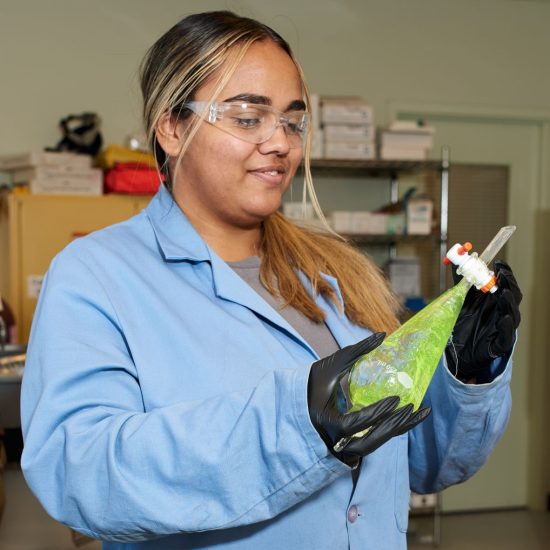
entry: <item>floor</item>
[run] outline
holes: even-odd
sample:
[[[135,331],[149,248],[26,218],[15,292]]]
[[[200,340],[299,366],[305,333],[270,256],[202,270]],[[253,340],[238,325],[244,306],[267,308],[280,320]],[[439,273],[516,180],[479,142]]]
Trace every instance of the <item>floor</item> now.
[[[550,513],[522,511],[494,512],[444,515],[441,520],[441,550],[550,550]],[[11,463],[5,473],[7,502],[0,529],[0,550],[73,550],[77,547],[73,543],[68,529],[51,519],[43,510],[27,487],[18,468]],[[427,550],[434,547],[431,543],[419,541],[433,532],[433,521],[429,518],[415,518],[411,520],[411,539],[408,550]],[[97,541],[79,546],[84,550],[101,550],[101,545]]]

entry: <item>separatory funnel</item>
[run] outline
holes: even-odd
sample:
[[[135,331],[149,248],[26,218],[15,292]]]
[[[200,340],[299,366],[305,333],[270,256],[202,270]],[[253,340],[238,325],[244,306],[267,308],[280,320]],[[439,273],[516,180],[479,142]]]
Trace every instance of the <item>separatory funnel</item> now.
[[[419,407],[446,347],[468,291],[473,286],[483,292],[495,292],[497,288],[495,275],[487,266],[515,231],[515,226],[502,227],[479,257],[476,253],[468,254],[472,247],[471,243],[455,244],[447,253],[443,263],[456,265],[458,274],[462,276],[461,280],[425,307],[384,340],[382,344],[374,350],[358,359],[351,369],[349,377],[349,395],[352,405],[348,412],[360,409],[386,397],[396,395],[400,397],[400,407],[412,403],[416,411]],[[346,438],[338,441],[334,448],[336,452],[341,451],[350,438]]]

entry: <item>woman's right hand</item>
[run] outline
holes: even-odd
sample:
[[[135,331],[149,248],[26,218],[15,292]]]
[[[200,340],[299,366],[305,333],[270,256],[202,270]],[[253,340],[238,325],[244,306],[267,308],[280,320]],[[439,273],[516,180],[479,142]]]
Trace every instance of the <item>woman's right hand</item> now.
[[[392,437],[403,434],[424,420],[431,413],[431,408],[424,408],[414,412],[412,403],[398,409],[399,397],[390,396],[357,411],[347,413],[341,412],[337,404],[337,391],[341,382],[349,373],[354,363],[363,355],[378,347],[385,337],[385,333],[376,333],[356,344],[341,349],[329,356],[316,361],[311,368],[308,384],[308,402],[311,421],[330,451],[338,458],[354,468],[359,462],[360,458],[372,452]],[[340,452],[334,452],[334,445],[341,440],[350,438]],[[360,437],[352,438],[353,435],[368,429],[367,433]]]

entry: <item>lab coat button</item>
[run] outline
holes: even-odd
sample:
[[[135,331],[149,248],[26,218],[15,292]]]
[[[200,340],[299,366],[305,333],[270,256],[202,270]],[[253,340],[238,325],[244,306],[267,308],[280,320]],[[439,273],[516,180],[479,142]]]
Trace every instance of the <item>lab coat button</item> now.
[[[358,510],[356,505],[353,505],[349,507],[347,517],[348,515],[348,520],[350,523],[354,523],[357,519],[359,514],[358,515]]]

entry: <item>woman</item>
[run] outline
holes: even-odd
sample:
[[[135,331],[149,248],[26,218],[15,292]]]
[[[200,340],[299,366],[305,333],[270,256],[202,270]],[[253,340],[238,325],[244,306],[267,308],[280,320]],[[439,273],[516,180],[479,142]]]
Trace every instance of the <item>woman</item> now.
[[[106,541],[103,548],[327,548],[405,548],[410,476],[415,491],[434,491],[467,478],[480,467],[504,429],[509,409],[510,346],[495,360],[471,362],[492,379],[482,386],[467,385],[452,375],[442,361],[428,392],[425,408],[415,412],[390,397],[352,415],[342,415],[334,395],[356,358],[379,345],[384,333],[396,329],[396,304],[375,265],[334,236],[306,231],[287,221],[277,210],[305,151],[306,180],[313,196],[308,167],[308,93],[300,68],[284,39],[264,25],[225,11],[188,16],[159,39],[146,56],[141,70],[145,125],[166,183],[141,215],[74,242],[54,259],[44,282],[31,336],[22,397],[25,448],[21,465],[29,484],[53,517],[88,535]],[[501,295],[484,308],[497,325],[512,313],[499,305],[511,301]],[[332,447],[342,437],[371,428],[337,454]],[[510,271],[502,268],[498,279],[505,290],[514,282]]]

